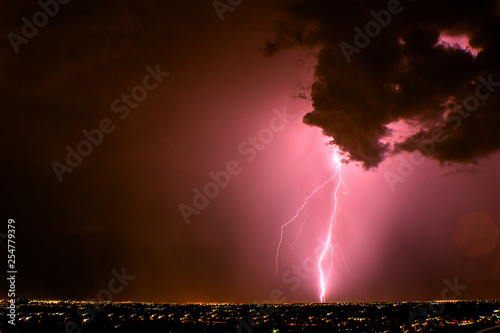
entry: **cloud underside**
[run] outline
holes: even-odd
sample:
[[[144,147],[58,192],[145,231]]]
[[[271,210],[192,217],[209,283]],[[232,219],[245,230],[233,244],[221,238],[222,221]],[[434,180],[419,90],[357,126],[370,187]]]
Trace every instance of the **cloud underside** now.
[[[318,127],[355,162],[359,162],[366,168],[376,168],[386,157],[405,151],[411,152],[419,150],[424,154],[441,162],[473,162],[498,150],[500,146],[500,88],[487,81],[500,82],[500,22],[498,1],[441,1],[437,4],[431,1],[402,1],[397,8],[398,14],[391,14],[390,20],[379,11],[388,10],[388,1],[337,0],[301,0],[286,5],[287,19],[276,23],[276,38],[267,43],[264,50],[267,56],[288,48],[305,47],[317,50],[317,63],[314,82],[311,88],[313,108],[303,119],[306,124]],[[380,31],[373,30],[369,43],[361,38],[355,43],[355,26],[365,33],[366,23],[376,20],[372,12],[380,13],[386,27],[379,23]],[[390,124],[403,121],[414,129],[410,135],[391,143],[386,139],[394,133]],[[442,36],[451,36],[451,40],[468,39],[468,46],[442,41]]]

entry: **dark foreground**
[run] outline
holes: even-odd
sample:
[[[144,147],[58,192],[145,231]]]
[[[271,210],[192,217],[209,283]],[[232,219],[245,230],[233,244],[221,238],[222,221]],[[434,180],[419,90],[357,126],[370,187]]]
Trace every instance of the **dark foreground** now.
[[[170,304],[117,302],[109,303],[38,301],[24,299],[16,301],[14,325],[9,324],[9,303],[5,301],[0,304],[2,319],[0,326],[0,332],[46,333],[125,332],[218,332],[272,332],[276,333],[297,332],[477,332],[500,333],[500,301],[411,302],[389,303],[332,303],[326,304],[308,303],[264,305],[250,304],[221,304],[211,303],[189,304]]]

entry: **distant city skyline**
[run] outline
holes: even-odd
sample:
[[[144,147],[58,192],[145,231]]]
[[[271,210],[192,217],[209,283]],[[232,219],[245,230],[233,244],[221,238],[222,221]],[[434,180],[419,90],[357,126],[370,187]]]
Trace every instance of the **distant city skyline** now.
[[[454,330],[475,333],[480,331],[497,332],[500,328],[500,311],[498,302],[484,301],[469,301],[382,303],[336,303],[256,304],[167,304],[145,303],[112,303],[97,305],[90,302],[48,302],[32,300],[26,300],[20,303],[20,316],[16,331],[45,333],[54,330],[91,332],[106,329],[119,329],[123,332],[135,332],[139,330],[168,330],[172,332],[202,331],[207,332],[277,332],[281,331],[298,332],[306,329],[310,332],[323,332],[334,329],[339,332],[361,332],[367,330],[390,332],[422,332],[426,331],[447,332]]]

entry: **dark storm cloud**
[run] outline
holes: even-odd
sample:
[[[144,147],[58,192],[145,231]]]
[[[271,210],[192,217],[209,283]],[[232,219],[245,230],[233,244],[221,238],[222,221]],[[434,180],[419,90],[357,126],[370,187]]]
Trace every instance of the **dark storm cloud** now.
[[[304,117],[304,123],[317,126],[349,155],[351,160],[361,162],[365,168],[376,167],[385,157],[399,152],[420,150],[430,157],[442,162],[449,161],[471,162],[494,152],[500,147],[500,95],[488,87],[483,81],[500,82],[500,44],[498,40],[500,29],[498,1],[419,1],[304,0],[290,2],[286,7],[288,18],[276,25],[276,38],[265,45],[265,54],[272,55],[284,49],[298,47],[310,47],[318,50],[314,84],[310,90],[314,109]],[[392,133],[387,125],[400,119],[419,127],[420,131],[395,145],[384,144],[382,139]],[[464,49],[439,46],[440,34],[451,36],[468,35],[471,47],[483,50],[475,57]],[[360,40],[355,44],[356,26],[364,33],[367,22],[375,21],[374,12],[384,21],[378,33],[375,29],[369,42]],[[468,96],[476,96],[476,88],[484,95],[490,93],[473,112],[458,113],[457,106],[471,100]],[[347,44],[358,49],[353,51]]]

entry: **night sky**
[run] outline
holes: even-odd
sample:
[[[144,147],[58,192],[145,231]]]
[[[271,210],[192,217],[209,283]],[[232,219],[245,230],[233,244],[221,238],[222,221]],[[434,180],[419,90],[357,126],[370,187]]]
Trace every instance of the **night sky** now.
[[[293,245],[305,213],[284,229],[277,275],[274,266],[281,225],[291,219],[311,192],[335,174],[335,146],[341,150],[343,183],[339,186],[333,264],[326,294],[327,301],[374,301],[429,300],[455,297],[444,281],[457,281],[462,287],[459,299],[500,299],[500,173],[500,1],[321,0],[119,1],[44,0],[2,3],[0,110],[1,219],[0,236],[5,237],[8,219],[16,220],[17,295],[41,299],[93,299],[113,278],[112,269],[135,277],[113,300],[176,302],[198,301],[249,302],[277,299],[289,302],[318,301],[318,273],[304,271],[302,264],[326,236],[334,201],[335,181],[319,190],[307,205],[308,218]],[[6,238],[0,238],[2,251],[6,252]]]

